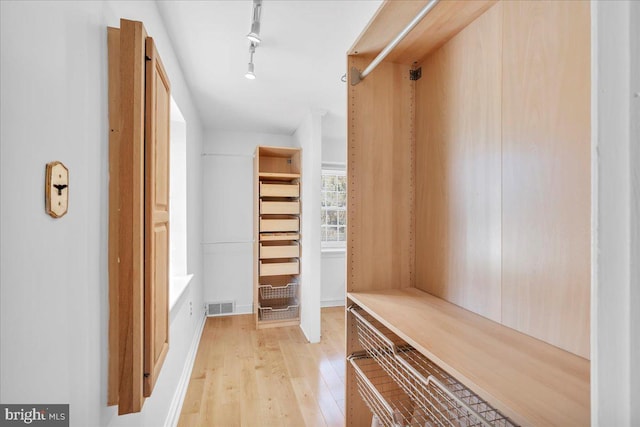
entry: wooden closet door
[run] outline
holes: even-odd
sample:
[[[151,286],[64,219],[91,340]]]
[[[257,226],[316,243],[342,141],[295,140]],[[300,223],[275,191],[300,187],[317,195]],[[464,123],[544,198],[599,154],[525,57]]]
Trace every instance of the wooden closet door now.
[[[145,255],[144,326],[144,396],[150,396],[167,353],[169,345],[169,309],[168,304],[169,282],[169,209],[170,97],[170,84],[152,38],[146,37],[146,79],[145,122]]]

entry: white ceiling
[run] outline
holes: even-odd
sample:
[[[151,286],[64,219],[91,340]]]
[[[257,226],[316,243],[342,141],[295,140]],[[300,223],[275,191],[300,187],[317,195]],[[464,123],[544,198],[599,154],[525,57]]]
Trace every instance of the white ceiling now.
[[[166,25],[205,127],[210,129],[241,130],[271,133],[292,134],[308,111],[318,109],[327,111],[323,125],[323,133],[326,139],[344,139],[346,134],[346,84],[339,79],[346,71],[346,53],[379,6],[381,0],[263,0],[261,23],[261,44],[256,50],[254,57],[256,79],[252,81],[244,77],[249,59],[247,34],[251,28],[252,0],[211,1],[157,1],[158,7]]]

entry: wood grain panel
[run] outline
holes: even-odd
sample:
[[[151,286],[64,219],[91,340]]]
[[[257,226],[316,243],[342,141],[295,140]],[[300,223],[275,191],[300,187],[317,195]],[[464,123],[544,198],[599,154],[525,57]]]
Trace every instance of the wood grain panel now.
[[[253,180],[254,187],[253,190],[253,312],[255,324],[257,326],[259,322],[258,310],[259,304],[259,249],[260,234],[259,223],[260,215],[259,211],[260,195],[260,182],[258,178],[259,174],[260,147],[257,146],[254,153],[253,166],[254,171]]]
[[[444,44],[493,6],[497,0],[442,0],[404,40],[388,57],[388,61],[408,63],[420,62],[436,49]]]
[[[141,22],[121,19],[120,40],[120,100],[121,126],[119,150],[119,195],[120,199],[119,244],[119,267],[118,278],[119,290],[118,313],[119,341],[119,384],[118,411],[120,415],[140,411],[144,402],[142,380],[143,375],[144,327],[144,145],[145,122],[144,118],[145,86],[145,43],[146,33]]]
[[[589,357],[590,283],[590,4],[585,1],[564,1],[552,2],[519,1],[504,3],[503,88],[503,255],[502,314],[504,324],[584,357]]]
[[[348,52],[349,55],[358,55],[375,56],[403,29],[428,2],[430,0],[416,0],[414,1],[384,1],[375,14],[351,47]]]
[[[145,257],[144,342],[144,395],[150,397],[169,348],[169,307],[168,303],[169,285],[169,213],[170,109],[170,84],[152,38],[146,37],[146,77],[145,152]]]
[[[366,310],[387,327],[492,405],[522,426],[588,426],[590,422],[590,362],[585,359],[499,324],[417,289],[391,289],[382,291],[371,291],[348,294],[348,298]]]
[[[422,78],[417,81],[416,92],[416,287],[499,322],[501,315],[501,190],[501,84],[502,4],[497,4],[429,57],[422,65]]]
[[[108,376],[108,393],[107,402],[109,406],[118,404],[119,386],[119,341],[118,312],[119,298],[118,275],[120,198],[119,177],[119,145],[121,120],[120,113],[120,32],[118,28],[109,27],[108,31],[109,115],[109,235],[108,239],[109,289]]]
[[[402,65],[383,63],[375,73],[356,86],[349,86],[349,103],[348,168],[347,175],[348,179],[347,286],[349,290],[412,286],[412,250],[413,184],[412,131],[413,112],[411,106],[413,95],[413,85],[409,80],[408,67]],[[350,57],[350,66],[361,66],[365,59]]]
[[[347,361],[346,366],[346,427],[370,427],[372,424],[372,419],[371,412],[360,395],[358,389],[355,370]],[[363,349],[358,340],[357,329],[357,325],[353,316],[346,312],[345,316],[346,334],[346,355],[348,356],[356,352],[362,351]],[[348,297],[346,307],[351,306],[352,302]]]
[[[454,36],[493,5],[498,0],[441,0],[387,57],[387,61],[408,64],[415,62],[420,62],[431,52],[441,46]],[[387,1],[383,4],[365,30],[350,50],[350,54],[357,53],[361,55],[375,56],[403,29],[428,2],[427,0],[411,1],[404,1]]]

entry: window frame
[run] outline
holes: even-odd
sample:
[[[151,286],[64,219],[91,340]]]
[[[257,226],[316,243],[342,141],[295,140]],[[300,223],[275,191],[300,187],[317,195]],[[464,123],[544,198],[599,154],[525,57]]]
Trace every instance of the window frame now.
[[[342,252],[346,251],[346,229],[347,225],[346,222],[347,208],[346,198],[347,192],[345,188],[345,205],[344,209],[338,207],[337,209],[332,209],[321,206],[321,248],[322,252]],[[322,233],[322,229],[328,225],[322,220],[322,213],[330,210],[343,211],[345,212],[345,241],[328,241],[323,239]],[[330,175],[344,176],[346,180],[346,168],[344,164],[336,163],[323,163],[321,172],[323,179],[325,175]],[[324,198],[323,192],[327,191],[321,186],[321,205]],[[340,224],[336,224],[336,228],[340,227]]]

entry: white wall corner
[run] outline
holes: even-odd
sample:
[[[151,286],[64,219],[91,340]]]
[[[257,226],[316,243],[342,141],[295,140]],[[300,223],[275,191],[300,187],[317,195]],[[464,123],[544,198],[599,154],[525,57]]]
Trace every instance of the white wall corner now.
[[[327,112],[323,110],[312,110],[306,116],[293,135],[296,145],[302,148],[302,176],[301,199],[302,203],[301,222],[301,231],[302,235],[301,244],[302,251],[301,258],[301,329],[310,343],[320,342],[321,322],[320,302],[321,298],[321,268],[320,205],[321,179],[322,149],[322,118]]]
[[[617,2],[592,2],[592,247],[591,396],[592,426],[635,426],[640,422],[638,399],[640,395],[637,362],[639,355],[638,331],[640,302],[638,293],[640,244],[638,219],[640,214],[640,150],[638,143],[639,99],[633,95],[639,91],[638,40],[638,6],[636,2],[621,1]]]
[[[630,134],[630,152],[631,190],[631,251],[630,258],[632,263],[630,267],[631,271],[630,325],[631,351],[630,357],[631,365],[631,392],[630,399],[631,405],[630,424],[636,426],[640,425],[640,366],[638,362],[640,358],[640,2],[635,1],[630,4],[631,11],[630,16],[630,39],[631,43],[630,50],[631,55],[630,82],[631,96],[630,121],[631,125]]]

